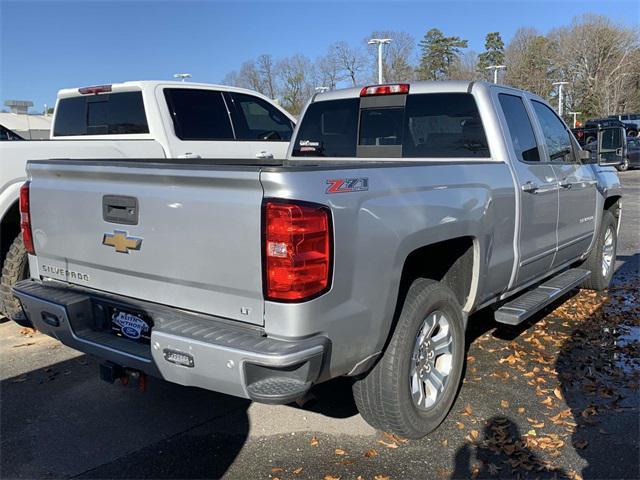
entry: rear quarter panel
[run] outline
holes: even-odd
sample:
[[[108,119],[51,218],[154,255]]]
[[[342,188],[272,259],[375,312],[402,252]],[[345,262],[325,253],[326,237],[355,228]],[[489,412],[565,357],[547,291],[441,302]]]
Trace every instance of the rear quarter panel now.
[[[284,304],[265,301],[265,329],[270,336],[300,337],[323,332],[332,340],[331,376],[347,373],[356,363],[382,350],[392,323],[404,262],[408,255],[417,248],[451,238],[465,236],[474,237],[479,255],[478,266],[477,290],[473,295],[476,304],[508,283],[513,263],[513,242],[515,209],[512,178],[506,163],[489,161],[485,162],[436,162],[398,166],[392,162],[364,168],[344,168],[309,171],[290,169],[266,169],[260,174],[266,198],[273,197],[306,200],[330,206],[333,217],[334,237],[334,270],[331,290],[325,295],[301,304]],[[368,191],[332,194],[326,193],[328,180],[336,178],[368,178]]]

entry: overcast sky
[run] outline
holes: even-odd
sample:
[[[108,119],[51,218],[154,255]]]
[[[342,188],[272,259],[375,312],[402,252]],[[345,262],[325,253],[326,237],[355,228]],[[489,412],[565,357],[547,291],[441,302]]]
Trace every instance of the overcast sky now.
[[[506,43],[520,26],[533,27],[544,33],[555,27],[570,23],[574,16],[589,12],[604,14],[616,21],[629,25],[637,24],[640,17],[640,4],[637,0],[621,1],[539,1],[399,2],[393,1],[359,2],[270,2],[160,1],[122,2],[84,1],[80,2],[0,0],[1,59],[0,64],[0,99],[34,100],[34,110],[42,110],[44,104],[53,105],[57,91],[61,88],[143,79],[171,79],[175,72],[190,72],[194,81],[216,83],[246,60],[267,52],[279,58],[299,52],[313,59],[326,52],[328,46],[335,41],[344,40],[353,44],[360,42],[374,30],[403,30],[413,35],[417,42],[429,28],[437,27],[448,35],[457,35],[469,40],[470,49],[481,52],[486,32],[500,31]]]

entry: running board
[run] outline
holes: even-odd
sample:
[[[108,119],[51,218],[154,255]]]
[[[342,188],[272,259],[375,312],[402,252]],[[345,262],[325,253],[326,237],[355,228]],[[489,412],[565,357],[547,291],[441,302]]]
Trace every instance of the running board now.
[[[584,282],[590,275],[590,271],[583,269],[574,268],[566,271],[557,276],[546,281],[533,290],[528,291],[511,301],[507,303],[495,312],[494,317],[497,322],[510,325],[517,325],[523,322],[542,309],[563,295]]]

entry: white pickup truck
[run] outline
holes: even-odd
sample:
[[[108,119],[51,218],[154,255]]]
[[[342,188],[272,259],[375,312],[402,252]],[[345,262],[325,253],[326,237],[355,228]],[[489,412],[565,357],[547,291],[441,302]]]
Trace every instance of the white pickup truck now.
[[[27,161],[40,159],[169,158],[280,159],[285,157],[295,122],[295,118],[268,98],[253,91],[219,85],[158,81],[134,81],[123,83],[61,90],[58,94],[50,141],[0,142],[0,267],[2,274],[0,285],[0,313],[10,317],[21,309],[11,293],[12,286],[27,275],[27,257],[20,234],[19,189],[26,179],[25,168]]]

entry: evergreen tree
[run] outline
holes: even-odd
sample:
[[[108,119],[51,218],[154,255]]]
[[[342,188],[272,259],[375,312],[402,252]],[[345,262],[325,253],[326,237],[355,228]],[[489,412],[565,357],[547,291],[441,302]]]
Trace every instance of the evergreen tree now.
[[[486,68],[492,65],[503,65],[505,60],[504,43],[499,32],[489,32],[485,38],[485,51],[478,56],[478,69],[482,76],[488,78],[489,75]]]
[[[462,48],[467,48],[468,41],[456,36],[446,37],[438,28],[433,28],[427,32],[419,44],[422,51],[418,71],[418,78],[422,80],[433,80],[448,79],[452,65],[457,61]]]

